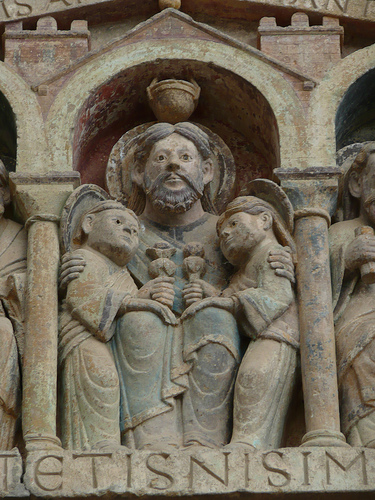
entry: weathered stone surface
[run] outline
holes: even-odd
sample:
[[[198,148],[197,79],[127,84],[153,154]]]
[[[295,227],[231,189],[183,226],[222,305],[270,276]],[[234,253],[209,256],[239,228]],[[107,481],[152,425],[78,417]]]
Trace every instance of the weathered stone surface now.
[[[260,4],[264,6],[290,7],[301,10],[328,15],[333,15],[362,20],[375,20],[375,7],[372,0],[263,0],[243,0],[251,6],[253,4]],[[0,7],[0,22],[20,18],[30,17],[73,9],[82,6],[81,0],[21,0],[4,0]],[[109,3],[109,9],[114,0],[85,0],[84,6],[86,7]],[[160,4],[161,8],[170,7],[179,8],[179,2],[163,2]]]
[[[250,493],[272,493],[276,494],[321,492],[327,494],[335,492],[370,492],[375,490],[375,450],[359,448],[348,449],[328,448],[315,448],[293,449],[289,448],[263,452],[196,451],[187,451],[176,453],[125,451],[110,453],[80,452],[34,452],[28,455],[25,478],[25,484],[33,496],[42,497],[50,497],[59,498],[90,495],[108,498],[115,493],[122,494],[126,497],[146,495],[179,495],[186,496],[214,494],[227,495],[233,492]]]
[[[23,474],[23,465],[21,457],[18,450],[15,448],[12,450],[7,452],[3,451],[0,452],[0,497],[4,498],[11,497],[18,497],[16,498],[28,497],[30,493],[26,489],[23,483],[20,482]]]

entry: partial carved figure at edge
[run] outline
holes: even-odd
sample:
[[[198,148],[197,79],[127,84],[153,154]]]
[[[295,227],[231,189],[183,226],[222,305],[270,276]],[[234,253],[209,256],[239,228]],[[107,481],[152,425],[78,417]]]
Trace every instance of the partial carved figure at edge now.
[[[26,274],[27,232],[18,224],[3,217],[5,207],[10,201],[10,196],[8,182],[8,174],[2,162],[0,162],[0,328],[1,344],[0,367],[0,450],[11,449],[14,445],[17,419],[20,413],[20,361],[22,357],[24,340],[24,289]]]
[[[342,431],[352,446],[360,446],[375,447],[375,265],[375,238],[374,234],[375,222],[375,142],[365,145],[357,156],[346,176],[344,188],[344,216],[347,220],[334,224],[330,230],[330,246],[334,312]]]

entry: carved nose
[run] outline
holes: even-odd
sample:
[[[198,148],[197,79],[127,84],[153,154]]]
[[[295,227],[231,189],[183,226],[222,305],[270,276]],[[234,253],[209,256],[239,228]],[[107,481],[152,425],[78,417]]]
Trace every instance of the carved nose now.
[[[180,164],[178,162],[174,161],[170,162],[168,166],[168,170],[173,171],[179,170],[180,168]]]

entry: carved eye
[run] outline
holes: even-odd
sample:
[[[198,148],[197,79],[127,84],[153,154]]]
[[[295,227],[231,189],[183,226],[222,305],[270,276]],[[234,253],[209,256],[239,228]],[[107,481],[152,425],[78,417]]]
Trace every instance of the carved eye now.
[[[233,227],[237,225],[237,221],[232,221],[230,225],[232,226],[230,227]]]
[[[187,161],[191,160],[191,156],[185,153],[186,154],[183,154],[181,158],[183,159],[181,160]]]
[[[157,157],[157,160],[161,162],[165,160],[165,156],[161,154]]]
[[[117,225],[120,225],[121,224],[121,220],[120,219],[116,219],[116,221],[115,221]]]

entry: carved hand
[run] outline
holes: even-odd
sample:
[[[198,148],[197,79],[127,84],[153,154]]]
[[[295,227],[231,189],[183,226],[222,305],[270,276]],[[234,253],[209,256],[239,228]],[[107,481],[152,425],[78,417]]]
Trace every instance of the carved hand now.
[[[229,312],[233,313],[235,309],[235,303],[234,299],[230,298],[216,297],[209,297],[193,304],[185,310],[181,317],[181,320],[195,315],[199,311],[205,308],[210,307],[216,307],[222,309],[228,310]]]
[[[345,268],[350,271],[352,271],[358,268],[363,264],[368,262],[375,261],[375,236],[368,234],[362,234],[355,238],[348,246],[345,253]]]
[[[59,283],[60,289],[65,289],[71,281],[79,277],[80,273],[84,270],[86,263],[82,256],[73,252],[68,252],[62,256],[61,261],[61,266],[60,270]]]
[[[139,298],[132,298],[126,297],[121,307],[121,313],[124,314],[125,312],[136,311],[147,311],[152,312],[157,315],[162,319],[164,323],[173,325],[177,325],[177,320],[172,311],[167,307],[160,303],[156,301],[147,299]]]
[[[173,285],[174,285],[175,278],[165,276],[161,276],[146,283],[138,292],[137,297],[145,299],[151,299],[156,301],[172,309],[175,293]]]
[[[218,296],[220,291],[213,286],[203,280],[199,279],[193,279],[192,281],[185,285],[182,294],[186,307],[189,307],[190,305],[207,297]]]
[[[278,250],[270,251],[268,259],[270,266],[274,271],[276,275],[287,278],[291,283],[295,283],[295,272],[291,252],[290,246],[286,246],[282,249]]]

